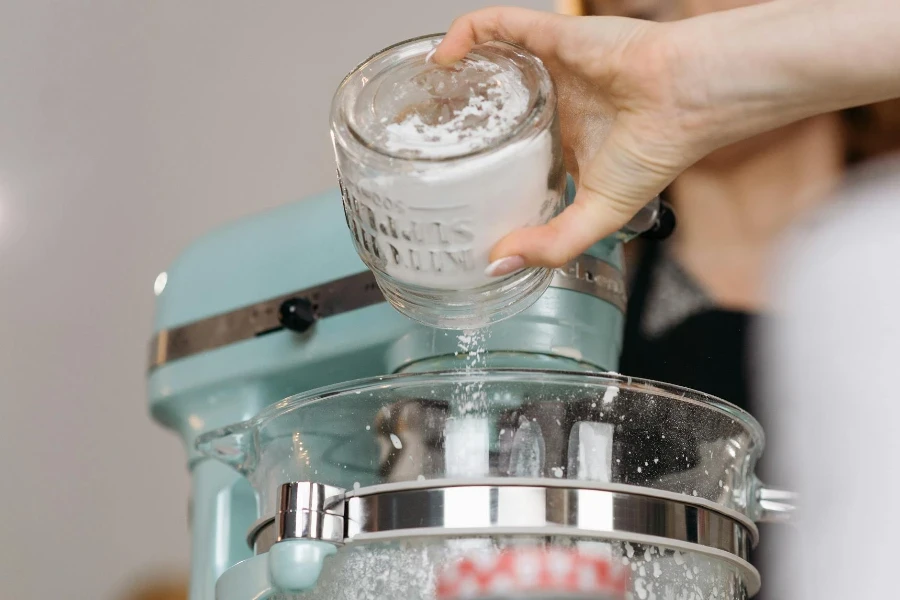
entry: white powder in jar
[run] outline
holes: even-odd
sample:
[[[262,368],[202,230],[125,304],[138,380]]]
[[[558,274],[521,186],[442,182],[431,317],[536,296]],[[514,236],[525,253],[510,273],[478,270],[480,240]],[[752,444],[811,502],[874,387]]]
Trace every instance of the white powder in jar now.
[[[419,77],[418,83],[433,94],[425,100],[406,107],[396,119],[385,126],[383,134],[383,146],[389,152],[425,158],[443,158],[459,156],[488,147],[510,133],[518,126],[529,107],[530,94],[517,70],[502,70],[499,65],[485,60],[469,60],[460,67],[448,70],[436,69]]]
[[[539,59],[518,48],[501,43],[481,45],[453,67],[441,67],[425,59],[441,39],[436,36],[396,45],[371,58],[345,78],[333,100],[331,132],[345,212],[356,250],[365,264],[375,272],[379,286],[399,312],[433,325],[475,327],[520,310],[548,284],[550,273],[527,270],[499,279],[486,276],[491,250],[511,232],[547,222],[561,209],[565,179],[552,81]]]
[[[365,203],[364,215],[370,227],[379,231],[376,239],[383,257],[383,268],[387,274],[401,282],[434,289],[475,289],[493,281],[484,274],[492,247],[508,234],[523,227],[541,224],[553,216],[559,206],[560,194],[548,185],[553,160],[552,137],[545,130],[533,138],[515,142],[494,152],[432,166],[417,172],[380,176],[359,181],[351,193]]]
[[[504,69],[488,61],[476,61],[452,77],[466,77],[463,83],[454,79],[446,102],[431,100],[407,110],[384,127],[381,142],[387,152],[412,158],[396,160],[397,167],[344,182],[354,232],[363,246],[369,248],[381,269],[401,283],[439,290],[462,290],[475,289],[497,281],[485,275],[491,249],[505,236],[518,229],[545,223],[558,211],[562,194],[555,176],[562,173],[559,153],[554,153],[555,140],[549,127],[522,136],[515,132],[528,118],[531,94],[518,70]],[[420,83],[439,93],[446,80],[446,74]],[[506,143],[510,135],[517,139]]]

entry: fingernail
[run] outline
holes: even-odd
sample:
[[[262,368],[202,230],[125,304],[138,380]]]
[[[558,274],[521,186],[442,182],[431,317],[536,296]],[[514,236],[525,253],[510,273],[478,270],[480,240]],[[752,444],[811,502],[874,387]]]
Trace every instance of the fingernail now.
[[[425,63],[429,63],[431,62],[434,55],[436,53],[437,47],[435,47],[426,55],[425,59]]]
[[[519,270],[525,267],[525,260],[523,256],[516,255],[499,259],[491,263],[485,270],[485,275],[489,277],[501,277]]]

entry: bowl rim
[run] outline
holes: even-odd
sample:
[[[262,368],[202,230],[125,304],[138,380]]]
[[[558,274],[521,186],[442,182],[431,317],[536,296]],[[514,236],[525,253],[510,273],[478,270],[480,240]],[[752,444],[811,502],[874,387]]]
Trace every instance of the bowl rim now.
[[[382,74],[393,65],[378,65],[404,50],[416,50],[417,45],[423,47],[419,55],[427,55],[429,50],[425,46],[441,40],[446,33],[431,33],[402,40],[385,47],[366,58],[345,75],[332,96],[329,115],[330,128],[333,143],[340,143],[347,153],[357,158],[365,155],[369,161],[402,161],[409,164],[450,164],[489,154],[531,136],[536,125],[540,132],[547,128],[557,111],[557,94],[556,87],[543,61],[520,44],[502,40],[494,40],[475,45],[472,52],[485,49],[513,52],[523,63],[519,68],[531,70],[539,81],[539,93],[532,100],[524,119],[492,146],[447,157],[409,157],[395,154],[374,145],[352,126],[352,120],[347,116],[345,103],[351,87],[362,78],[361,88],[370,84],[363,72],[373,66],[380,66],[375,76]]]
[[[196,440],[198,445],[213,441],[217,438],[237,432],[264,428],[266,424],[288,413],[338,397],[347,396],[384,389],[395,389],[428,383],[444,384],[467,381],[508,381],[540,384],[553,383],[569,383],[583,387],[595,385],[612,386],[631,391],[655,395],[679,402],[686,402],[720,413],[741,423],[753,437],[762,452],[764,448],[765,436],[761,424],[747,411],[716,396],[681,386],[609,372],[591,372],[542,369],[500,368],[450,370],[382,375],[352,380],[320,387],[292,395],[270,405],[249,419],[204,433]]]

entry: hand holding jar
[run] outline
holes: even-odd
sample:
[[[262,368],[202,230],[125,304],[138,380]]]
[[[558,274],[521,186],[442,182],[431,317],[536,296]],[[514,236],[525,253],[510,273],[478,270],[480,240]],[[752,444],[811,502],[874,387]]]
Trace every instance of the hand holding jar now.
[[[505,238],[491,250],[492,274],[499,277],[526,266],[559,266],[618,229],[691,164],[720,147],[813,115],[900,97],[900,40],[895,33],[900,7],[894,0],[779,0],[670,23],[608,17],[571,17],[511,8],[486,9],[455,20],[432,59],[447,66],[461,59],[477,44],[498,40],[520,44],[543,61],[556,84],[563,149],[567,170],[575,177],[579,190],[574,203],[547,224],[518,230]]]

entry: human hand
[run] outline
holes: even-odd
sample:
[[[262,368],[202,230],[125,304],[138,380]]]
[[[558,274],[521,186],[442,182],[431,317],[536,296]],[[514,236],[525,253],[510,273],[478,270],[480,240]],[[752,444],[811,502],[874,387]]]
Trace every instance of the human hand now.
[[[702,155],[703,148],[691,136],[692,119],[679,75],[677,49],[666,36],[664,25],[627,18],[578,18],[513,8],[494,8],[472,13],[454,22],[432,59],[441,64],[452,64],[466,55],[474,45],[497,39],[519,44],[538,56],[549,69],[556,85],[564,154],[567,169],[577,183],[575,202],[547,225],[516,231],[501,241],[492,251],[491,261],[509,257],[522,257],[526,265],[559,266],[584,251],[596,241],[620,229],[638,211],[671,182],[674,177]],[[498,264],[493,274],[499,276],[522,265],[522,259],[514,258]]]
[[[896,34],[900,5],[894,0],[779,0],[709,14],[682,21],[658,23],[615,17],[572,17],[513,8],[486,9],[456,19],[433,56],[435,61],[446,66],[462,58],[476,44],[497,40],[519,44],[543,60],[556,84],[566,167],[578,185],[575,202],[547,225],[513,232],[492,249],[490,274],[500,276],[524,266],[560,266],[627,223],[634,214],[697,160],[723,146],[813,115],[900,97],[900,38]]]

